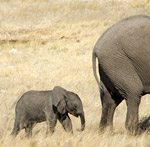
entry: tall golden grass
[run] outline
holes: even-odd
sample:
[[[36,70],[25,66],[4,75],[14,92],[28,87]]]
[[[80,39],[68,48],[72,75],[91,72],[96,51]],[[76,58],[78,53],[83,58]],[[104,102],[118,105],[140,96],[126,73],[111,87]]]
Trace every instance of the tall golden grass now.
[[[128,16],[136,14],[149,14],[150,10],[150,0],[141,0],[121,0],[123,1],[115,0],[102,1],[95,0],[91,1],[67,0],[14,0],[0,0],[0,146],[27,147],[47,147],[51,146],[70,147],[82,146],[93,147],[138,147],[146,147],[150,146],[150,135],[146,133],[140,136],[136,136],[134,137],[127,134],[124,126],[126,114],[126,106],[125,101],[117,108],[114,119],[114,133],[112,134],[107,133],[103,134],[99,134],[98,129],[101,113],[101,106],[98,89],[97,85],[93,76],[92,70],[91,59],[92,50],[99,36],[110,26],[116,22]],[[84,132],[78,132],[77,129],[80,128],[80,120],[71,116],[73,125],[74,135],[68,134],[64,131],[59,123],[57,124],[55,133],[51,136],[46,137],[46,123],[37,124],[33,131],[33,137],[30,139],[26,139],[23,129],[14,140],[10,135],[13,126],[14,120],[15,105],[20,96],[26,91],[31,89],[38,90],[45,90],[52,89],[55,85],[59,85],[71,91],[78,93],[82,100],[84,106],[86,121],[86,128]],[[150,105],[148,94],[142,100],[140,107],[140,119],[141,119],[149,114],[148,110]]]

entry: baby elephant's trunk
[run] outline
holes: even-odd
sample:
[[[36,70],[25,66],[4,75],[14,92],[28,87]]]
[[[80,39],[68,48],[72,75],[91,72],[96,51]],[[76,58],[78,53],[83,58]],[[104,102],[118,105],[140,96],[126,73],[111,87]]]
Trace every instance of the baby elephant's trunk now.
[[[83,131],[85,127],[85,119],[84,114],[80,114],[79,117],[80,115],[81,123],[81,131]]]

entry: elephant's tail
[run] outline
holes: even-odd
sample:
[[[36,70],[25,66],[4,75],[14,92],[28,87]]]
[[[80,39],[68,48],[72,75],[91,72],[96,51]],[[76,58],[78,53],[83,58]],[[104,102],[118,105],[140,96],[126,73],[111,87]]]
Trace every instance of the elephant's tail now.
[[[102,87],[100,81],[98,78],[96,71],[96,60],[97,56],[95,52],[93,51],[92,57],[92,61],[93,71],[94,76],[98,85],[101,91]]]

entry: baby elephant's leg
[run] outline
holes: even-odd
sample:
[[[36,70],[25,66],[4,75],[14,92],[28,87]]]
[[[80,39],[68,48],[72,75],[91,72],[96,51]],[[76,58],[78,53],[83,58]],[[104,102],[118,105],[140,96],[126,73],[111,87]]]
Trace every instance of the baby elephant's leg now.
[[[71,120],[68,114],[62,114],[64,115],[60,115],[58,118],[63,127],[66,132],[70,132],[73,133],[72,129],[72,125]]]
[[[47,122],[47,130],[46,134],[51,133],[51,135],[54,131],[55,125],[56,127],[57,119],[57,115],[55,113],[51,112],[51,114],[46,114]]]
[[[22,114],[17,114],[17,116],[16,116],[13,130],[11,134],[11,136],[12,134],[15,138],[16,136],[19,132],[21,130],[24,128],[24,125],[26,121],[26,117]]]
[[[25,131],[27,135],[27,137],[32,137],[32,135],[33,123],[31,123],[26,126],[28,127],[25,127]]]
[[[20,119],[19,121],[16,117],[13,130],[11,134],[12,136],[16,137],[17,133],[18,134],[20,130]]]

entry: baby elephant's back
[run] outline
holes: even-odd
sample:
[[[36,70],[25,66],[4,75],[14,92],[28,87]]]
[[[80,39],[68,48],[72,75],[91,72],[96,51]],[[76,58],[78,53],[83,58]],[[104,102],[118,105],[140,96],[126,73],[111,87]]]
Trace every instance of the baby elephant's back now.
[[[51,97],[51,91],[27,91],[29,92],[24,93],[19,100],[17,104],[17,107],[15,108],[20,109],[25,109],[28,113],[32,114],[31,113],[37,112],[35,113],[40,113],[42,109],[44,109],[46,106],[47,105],[51,103],[49,102]]]

